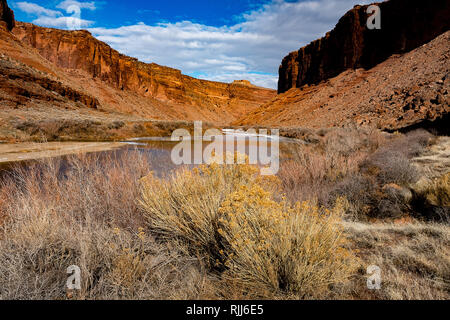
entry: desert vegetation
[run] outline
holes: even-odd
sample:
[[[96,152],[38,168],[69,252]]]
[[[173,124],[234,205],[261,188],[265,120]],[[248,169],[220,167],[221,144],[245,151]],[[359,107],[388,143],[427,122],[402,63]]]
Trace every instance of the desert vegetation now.
[[[0,299],[359,299],[448,299],[450,275],[450,230],[448,224],[449,173],[422,182],[425,171],[413,164],[414,159],[440,140],[424,130],[405,134],[389,134],[367,129],[326,129],[301,133],[308,136],[290,159],[284,159],[277,177],[260,177],[258,168],[247,164],[223,166],[214,164],[153,174],[153,158],[138,150],[102,155],[82,155],[36,162],[26,167],[17,167],[1,175],[0,194]],[[368,291],[366,267],[377,264],[382,270],[382,289]],[[77,265],[81,270],[81,290],[66,289],[67,267]]]

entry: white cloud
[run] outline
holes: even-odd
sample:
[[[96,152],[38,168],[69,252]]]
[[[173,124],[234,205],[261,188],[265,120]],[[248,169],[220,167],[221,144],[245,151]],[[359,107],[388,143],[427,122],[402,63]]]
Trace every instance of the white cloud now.
[[[97,10],[96,9],[96,7],[95,2],[81,2],[74,0],[64,0],[55,7],[65,10],[69,9],[71,6],[75,6],[80,8],[81,9]]]
[[[55,10],[47,9],[34,3],[26,2],[20,2],[16,3],[16,5],[19,9],[29,14],[33,14],[38,16],[43,15],[51,17],[61,16],[63,14],[60,12]]]
[[[77,29],[86,28],[90,26],[95,22],[74,17],[56,17],[58,18],[42,16],[32,21],[35,24],[50,27],[56,28],[69,29]]]
[[[65,16],[62,11],[48,9],[34,3],[28,2],[19,2],[15,4],[17,8],[31,15],[36,16],[32,23],[42,26],[66,29],[78,29],[90,27],[94,24],[94,21],[86,20],[81,18],[81,10],[83,9],[96,10],[95,2],[81,2],[73,0],[65,0],[56,5],[56,8],[64,10],[64,11],[71,16]]]
[[[162,23],[155,25],[147,25],[143,23],[113,29],[101,28],[89,29],[93,34],[119,51],[147,62],[152,62],[181,69],[183,73],[211,80],[231,82],[236,79],[247,79],[258,85],[276,88],[278,77],[278,68],[282,58],[290,52],[297,49],[322,36],[334,27],[340,17],[356,4],[367,2],[359,0],[311,0],[292,3],[281,0],[276,0],[258,9],[242,15],[239,23],[231,26],[215,27],[185,21],[174,23]]]

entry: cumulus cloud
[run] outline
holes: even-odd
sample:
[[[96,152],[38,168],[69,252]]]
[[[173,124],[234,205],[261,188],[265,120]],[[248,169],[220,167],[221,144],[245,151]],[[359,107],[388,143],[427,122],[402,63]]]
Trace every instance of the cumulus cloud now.
[[[47,9],[41,6],[34,3],[26,2],[20,2],[16,3],[16,5],[20,10],[29,14],[33,14],[39,16],[43,15],[44,16],[53,17],[60,16],[63,14],[60,12],[55,10]]]
[[[18,2],[15,6],[20,10],[35,17],[32,23],[43,26],[67,29],[77,29],[86,28],[91,26],[95,23],[93,21],[87,20],[81,18],[81,10],[83,9],[96,10],[95,2],[81,2],[73,0],[65,0],[56,5],[56,9],[61,9],[65,12],[45,8],[37,4],[29,2]],[[64,15],[69,14],[71,15]]]

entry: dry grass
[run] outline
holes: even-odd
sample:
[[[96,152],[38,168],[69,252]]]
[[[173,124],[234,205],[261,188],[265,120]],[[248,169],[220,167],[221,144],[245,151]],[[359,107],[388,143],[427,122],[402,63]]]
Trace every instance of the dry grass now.
[[[448,300],[450,296],[450,226],[441,224],[426,224],[405,220],[400,220],[393,224],[382,224],[344,223],[347,234],[351,237],[353,246],[362,262],[360,272],[342,294],[363,299],[411,300],[422,299],[439,299]],[[370,265],[378,265],[381,270],[381,290],[367,290],[365,284],[366,276],[366,268]]]
[[[1,211],[6,216],[0,230],[0,297],[4,299],[62,299],[70,297],[85,299],[137,299],[192,298],[197,297],[205,282],[204,275],[197,261],[175,248],[171,248],[156,243],[151,235],[143,229],[143,219],[136,200],[139,196],[139,179],[150,170],[148,160],[137,152],[128,152],[122,155],[103,158],[95,156],[70,157],[67,163],[54,160],[42,161],[26,169],[17,168],[12,176],[3,180],[0,194],[8,193],[8,202],[2,202]],[[64,288],[67,278],[66,269],[71,265],[77,265],[81,268],[82,290],[75,296]]]
[[[122,155],[69,157],[67,161],[59,160],[41,161],[26,168],[16,168],[13,173],[2,180],[1,193],[1,211],[4,216],[0,232],[0,297],[6,299],[142,299],[249,298],[313,298],[326,297],[328,285],[344,283],[352,272],[352,255],[345,247],[346,243],[338,224],[342,207],[329,212],[307,202],[292,207],[273,192],[278,185],[277,179],[260,177],[258,168],[247,165],[227,166],[210,165],[191,171],[184,169],[176,173],[167,181],[146,175],[150,167],[148,160],[138,152],[128,152]],[[82,276],[82,289],[78,291],[66,291],[67,268],[72,265],[80,266]],[[248,209],[233,218],[240,204]],[[255,254],[259,255],[250,268],[245,268]],[[244,232],[244,241],[239,240]]]
[[[315,299],[449,299],[450,233],[448,224],[419,222],[410,218],[410,211],[415,210],[419,219],[425,218],[425,211],[413,201],[421,201],[424,208],[442,209],[448,218],[449,174],[432,183],[410,202],[405,195],[409,189],[405,180],[402,185],[394,184],[381,173],[387,170],[383,162],[373,168],[366,166],[380,150],[398,150],[406,160],[430,143],[425,133],[387,137],[368,130],[359,136],[356,132],[337,129],[317,133],[318,142],[303,147],[295,159],[284,163],[278,178],[261,177],[257,168],[247,165],[228,166],[210,165],[191,170],[181,169],[162,179],[151,174],[151,159],[136,151],[98,155],[71,156],[66,159],[40,161],[25,168],[19,167],[0,177],[0,298],[7,299]],[[367,290],[365,271],[368,265],[378,265],[382,271],[382,290]],[[81,267],[82,290],[66,291],[67,269],[71,264]],[[415,147],[400,149],[407,140],[412,146],[415,139],[419,140]],[[392,207],[401,213],[395,221]],[[388,222],[379,220],[385,217],[391,218]],[[376,217],[377,223],[367,223]]]
[[[435,206],[450,207],[450,172],[441,177],[431,182],[429,186],[423,191],[423,194],[429,203]]]
[[[338,197],[344,196],[350,201],[346,217],[352,220],[367,220],[373,218],[395,218],[409,214],[414,211],[410,202],[409,189],[420,177],[420,171],[411,163],[411,158],[419,154],[436,141],[434,136],[423,130],[419,130],[406,134],[385,135],[377,131],[366,129],[328,129],[316,131],[316,136],[321,138],[315,143],[300,147],[293,160],[282,163],[279,174],[284,191],[291,202],[310,200],[316,201],[321,205],[331,208]],[[425,219],[427,214],[422,215]]]

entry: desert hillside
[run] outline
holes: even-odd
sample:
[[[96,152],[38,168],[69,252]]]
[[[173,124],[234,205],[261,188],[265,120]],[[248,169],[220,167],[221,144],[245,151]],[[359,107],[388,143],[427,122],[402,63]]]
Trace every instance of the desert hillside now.
[[[335,29],[322,38],[299,50],[288,55],[280,66],[279,93],[278,97],[235,123],[241,125],[251,125],[256,123],[263,126],[299,126],[316,128],[351,125],[368,125],[390,131],[420,127],[434,127],[448,132],[449,92],[450,79],[449,72],[450,67],[449,26],[447,17],[450,9],[449,1],[418,2],[416,6],[410,6],[410,2],[399,0],[380,3],[384,23],[381,30],[368,30],[364,24],[367,18],[366,7],[357,6],[351,10],[340,20]],[[402,18],[395,18],[400,12]],[[422,9],[413,11],[412,7]],[[403,21],[407,16],[409,22]],[[405,10],[411,14],[404,14]]]
[[[237,81],[231,84],[196,79],[183,75],[181,71],[152,63],[147,64],[121,54],[95,38],[88,31],[67,31],[40,27],[15,21],[13,12],[8,7],[6,1],[2,0],[0,18],[0,123],[0,141],[47,140],[61,139],[66,140],[112,140],[126,137],[159,134],[166,134],[176,127],[189,125],[178,121],[203,120],[220,126],[235,120],[254,110],[276,96],[276,91],[251,85],[245,81]]]
[[[141,62],[136,59],[121,54],[106,44],[96,39],[87,31],[67,31],[40,27],[26,23],[17,22],[13,32],[19,40],[37,49],[40,55],[57,66],[66,70],[76,70],[83,73],[87,73],[90,79],[99,80],[118,90],[132,93],[142,97],[152,99],[176,109],[168,117],[177,119],[201,119],[221,122],[225,119],[235,118],[252,110],[274,97],[276,93],[272,90],[244,85],[238,82],[230,84],[196,79],[182,74],[180,70],[162,66],[153,63],[149,64]],[[102,98],[102,93],[93,91],[92,94]],[[125,107],[115,106],[120,111]]]
[[[250,125],[254,123],[269,126],[294,126],[318,128],[336,126],[343,126],[352,124],[361,125],[369,125],[392,131],[417,126],[429,126],[440,127],[444,130],[448,125],[450,78],[449,74],[450,66],[450,49],[449,45],[450,37],[449,31],[429,43],[406,54],[393,56],[386,61],[369,70],[359,69],[350,69],[333,78],[316,85],[293,88],[244,118],[237,123],[244,125]]]
[[[377,4],[380,10],[381,29],[370,29],[365,26],[368,20],[367,10],[369,6],[356,6],[345,14],[339,21],[334,29],[327,33],[324,37],[313,42],[297,51],[292,52],[282,60],[279,70],[279,77],[278,92],[282,93],[292,88],[300,87],[306,84],[315,84],[335,76],[348,69],[355,69],[360,68],[369,69],[384,61],[393,54],[402,54],[418,47],[432,40],[450,28],[450,3],[446,0],[425,1],[419,0],[391,0]]]

